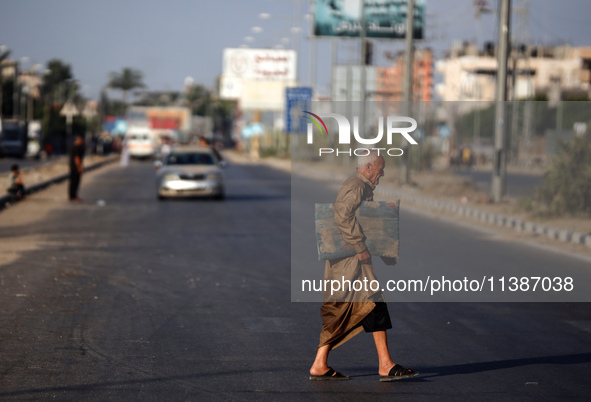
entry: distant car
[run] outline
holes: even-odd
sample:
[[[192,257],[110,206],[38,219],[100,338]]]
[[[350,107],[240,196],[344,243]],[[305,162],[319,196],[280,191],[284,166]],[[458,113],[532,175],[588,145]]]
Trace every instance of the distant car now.
[[[210,197],[220,200],[225,199],[225,191],[223,169],[228,164],[224,161],[219,160],[215,153],[208,147],[188,147],[184,148],[174,149],[160,161],[155,162],[157,173],[157,194],[159,199],[164,199],[170,197]]]
[[[137,127],[131,126],[126,133],[127,144],[130,156],[136,158],[144,159],[153,157],[155,155],[157,148],[157,141],[156,136],[150,128],[144,127]]]

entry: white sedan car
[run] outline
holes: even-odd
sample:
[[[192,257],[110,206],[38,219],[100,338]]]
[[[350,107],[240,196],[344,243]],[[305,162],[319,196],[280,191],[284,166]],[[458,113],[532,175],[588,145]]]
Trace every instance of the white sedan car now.
[[[222,169],[226,166],[226,162],[219,159],[211,149],[206,147],[188,147],[173,150],[160,161],[156,161],[157,175],[156,179],[158,199],[163,199],[171,197],[212,197],[219,200],[225,199],[224,175]]]

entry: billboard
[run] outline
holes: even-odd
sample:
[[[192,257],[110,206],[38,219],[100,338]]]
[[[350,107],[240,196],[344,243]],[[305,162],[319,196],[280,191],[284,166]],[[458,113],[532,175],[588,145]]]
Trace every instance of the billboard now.
[[[225,99],[239,100],[241,109],[264,110],[284,110],[284,96],[286,88],[295,86],[297,76],[296,71],[297,65],[296,52],[292,50],[274,49],[260,49],[226,48],[223,54],[223,71],[220,81],[220,98]]]
[[[296,81],[296,52],[292,50],[272,49],[225,48],[223,55],[223,69],[222,76],[228,78],[238,78],[252,80],[275,81]]]
[[[191,130],[191,112],[189,108],[183,107],[157,107],[133,106],[128,110],[126,118],[130,125],[139,126],[147,126],[153,129],[187,131]]]
[[[285,105],[285,94],[286,88],[295,86],[295,81],[287,82],[246,80],[243,82],[242,93],[240,99],[240,107],[245,110],[257,110],[280,111],[284,109]]]
[[[340,37],[359,37],[361,22],[361,0],[316,0],[314,14],[314,36]],[[404,39],[406,35],[406,28],[407,0],[364,0],[365,30],[366,38],[400,39]],[[425,0],[415,0],[413,19],[413,38],[418,39],[424,39]]]
[[[243,80],[239,78],[231,77],[221,76],[220,81],[220,96],[224,99],[228,99],[235,100],[240,99],[241,95],[243,91]]]

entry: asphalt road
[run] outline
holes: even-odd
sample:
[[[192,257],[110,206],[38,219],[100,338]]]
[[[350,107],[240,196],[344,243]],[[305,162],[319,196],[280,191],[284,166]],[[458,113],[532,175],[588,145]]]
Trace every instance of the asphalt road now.
[[[517,198],[531,196],[535,190],[542,182],[542,176],[535,174],[511,173],[507,173],[506,178],[506,196]],[[455,169],[453,172],[455,175],[471,179],[474,181],[479,191],[486,193],[491,193],[492,172],[459,169]]]
[[[109,169],[94,173],[94,186],[82,188],[83,205],[60,204],[46,217],[28,225],[0,229],[0,239],[35,236],[39,247],[23,253],[18,260],[0,267],[0,399],[117,400],[437,400],[540,400],[587,399],[591,392],[591,313],[588,303],[420,303],[401,300],[389,305],[394,327],[388,334],[394,361],[423,372],[419,378],[391,383],[378,383],[375,349],[370,336],[363,333],[331,354],[331,366],[351,376],[352,380],[338,383],[310,382],[306,375],[315,353],[320,326],[319,303],[291,303],[292,277],[322,272],[322,266],[308,251],[293,260],[310,264],[310,268],[292,267],[292,230],[296,238],[310,221],[306,211],[311,201],[331,201],[335,194],[333,184],[299,179],[291,183],[288,174],[257,165],[232,165],[228,170],[227,201],[191,200],[157,202],[150,163],[133,163],[128,170]],[[588,279],[589,262],[501,240],[481,232],[412,214],[402,216],[402,259],[392,272],[422,274],[437,264],[449,275],[464,275],[469,268],[479,275],[495,268],[508,273],[519,263],[525,274],[563,269]],[[387,278],[387,268],[376,263],[376,270]],[[2,213],[16,213],[18,206]]]

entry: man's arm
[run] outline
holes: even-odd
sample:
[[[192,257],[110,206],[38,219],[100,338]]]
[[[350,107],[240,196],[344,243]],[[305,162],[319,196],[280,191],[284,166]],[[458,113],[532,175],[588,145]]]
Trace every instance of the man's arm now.
[[[77,168],[78,173],[82,174],[83,172],[83,168],[80,156],[75,156],[74,158],[74,162]]]
[[[19,173],[15,181],[15,184],[22,185],[24,185],[24,173],[21,171],[19,171]]]
[[[360,261],[368,260],[371,257],[364,242],[364,235],[361,227],[355,216],[355,212],[359,207],[362,201],[363,188],[356,186],[352,187],[341,191],[334,205],[335,215],[335,221],[341,232],[344,240],[352,246],[357,254]]]

